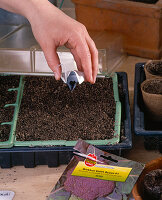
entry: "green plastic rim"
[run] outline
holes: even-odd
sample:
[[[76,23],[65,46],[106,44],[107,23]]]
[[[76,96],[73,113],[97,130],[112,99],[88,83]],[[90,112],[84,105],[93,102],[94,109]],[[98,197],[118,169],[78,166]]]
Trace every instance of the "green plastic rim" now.
[[[8,122],[2,122],[1,125],[10,125],[10,129],[9,138],[7,141],[1,142],[0,143],[0,148],[10,148],[14,145],[15,133],[17,118],[18,112],[18,108],[20,104],[20,101],[21,87],[23,79],[24,78],[20,77],[19,84],[20,85],[16,88],[10,88],[8,89],[9,93],[11,91],[17,91],[17,93],[16,102],[12,104],[7,104],[4,106],[4,110],[7,107],[13,106],[14,108],[14,112],[13,116],[12,121]],[[4,76],[6,75],[1,75]],[[8,74],[7,76],[9,76]]]
[[[121,102],[119,101],[118,82],[117,74],[115,73],[113,73],[113,74],[105,76],[97,76],[100,77],[112,78],[113,84],[114,100],[115,98],[116,106],[115,122],[114,131],[114,136],[112,139],[100,140],[86,140],[86,142],[87,142],[94,145],[114,145],[120,142],[120,136],[121,118]],[[56,140],[38,141],[17,141],[15,136],[14,146],[26,146],[30,147],[41,146],[75,146],[77,142],[77,141]],[[22,99],[23,93],[24,81],[20,84],[22,84],[21,88],[22,90],[20,98]],[[21,104],[21,99],[19,103]],[[18,117],[18,115],[15,116]],[[19,107],[20,109],[20,104]],[[17,119],[16,120],[17,122]]]

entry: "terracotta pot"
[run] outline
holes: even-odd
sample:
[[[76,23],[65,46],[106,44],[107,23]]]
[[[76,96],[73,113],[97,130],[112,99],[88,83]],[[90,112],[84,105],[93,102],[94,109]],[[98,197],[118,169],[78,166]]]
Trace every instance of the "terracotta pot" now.
[[[139,177],[132,191],[133,196],[135,199],[136,200],[142,200],[144,199],[143,184],[144,176],[151,171],[157,169],[162,169],[162,157],[160,158],[159,158],[155,160],[153,160],[147,164],[146,165],[143,171]]]
[[[151,85],[157,85],[155,86],[159,85],[159,87],[162,87],[162,79],[147,79],[149,80],[145,80],[141,85],[141,89],[144,103],[147,110],[145,111],[148,112],[150,118],[154,121],[162,121],[162,94],[155,94],[146,92],[146,88],[147,88]]]
[[[146,77],[146,79],[150,79],[161,78],[162,80],[162,60],[150,60],[145,64],[144,69]],[[152,68],[153,64],[159,64],[159,68],[158,71],[153,70]]]

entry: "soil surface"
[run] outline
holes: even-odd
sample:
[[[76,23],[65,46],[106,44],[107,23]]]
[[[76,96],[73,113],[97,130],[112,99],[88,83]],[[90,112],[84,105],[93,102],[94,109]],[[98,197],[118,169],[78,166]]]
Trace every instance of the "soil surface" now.
[[[157,75],[162,76],[162,61],[158,61],[160,62],[152,62],[148,64],[146,68],[147,68],[148,71],[154,75]]]
[[[16,135],[16,139],[19,141],[54,140],[78,140],[78,138],[93,140],[103,140],[112,138],[114,134],[115,106],[113,91],[113,86],[112,79],[98,79],[94,85],[85,82],[78,86],[71,92],[66,84],[61,81],[57,81],[52,77],[26,77],[26,81],[17,124]]]
[[[158,94],[162,95],[162,79],[157,79],[159,80],[152,80],[148,83],[150,84],[145,84],[143,87],[144,91],[148,93],[154,94]]]
[[[18,87],[19,83],[19,76],[0,76],[0,124],[3,122],[8,122],[12,121],[14,111],[14,107],[9,107],[5,108],[3,107],[7,104],[11,104],[16,102],[17,91],[8,91],[9,88],[14,88]],[[0,125],[0,142],[3,142],[8,140],[9,139],[10,127],[9,125]]]
[[[144,180],[144,200],[161,200],[162,190],[162,169],[157,169],[152,171],[151,171],[147,174],[145,175]]]

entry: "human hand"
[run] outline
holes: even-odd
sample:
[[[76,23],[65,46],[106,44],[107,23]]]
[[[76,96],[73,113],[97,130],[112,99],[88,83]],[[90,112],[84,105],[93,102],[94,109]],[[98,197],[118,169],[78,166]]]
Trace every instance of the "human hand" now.
[[[56,80],[59,80],[61,76],[61,72],[60,61],[58,56],[56,52],[58,46],[64,45],[69,48],[75,59],[79,71],[83,71],[85,76],[86,81],[94,84],[98,70],[98,52],[95,45],[93,41],[90,37],[85,27],[80,23],[66,15],[46,0],[42,0],[37,2],[37,3],[31,11],[33,12],[28,13],[27,17],[31,24],[33,33],[36,39],[40,45],[43,51],[48,64],[54,73]]]
[[[28,19],[31,24],[34,36],[40,45],[43,51],[48,64],[54,73],[57,80],[60,79],[61,75],[60,61],[56,52],[58,46],[64,45],[69,48],[75,59],[79,71],[83,71],[85,76],[86,81],[93,83],[95,82],[96,77],[98,70],[98,52],[93,41],[90,37],[86,29],[82,24],[71,18],[66,15],[47,0],[13,0],[15,1],[7,0],[0,0],[0,7],[9,11],[14,12],[20,14],[24,16]]]

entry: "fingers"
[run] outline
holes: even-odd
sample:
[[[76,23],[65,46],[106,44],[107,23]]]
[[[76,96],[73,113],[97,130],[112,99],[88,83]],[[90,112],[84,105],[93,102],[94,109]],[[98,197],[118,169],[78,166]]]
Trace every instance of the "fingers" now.
[[[81,62],[80,58],[76,52],[75,49],[70,49],[70,50],[73,55],[75,61],[77,65],[77,67],[79,71],[83,71]]]
[[[95,83],[96,77],[98,70],[98,52],[95,45],[93,41],[88,34],[87,30],[84,26],[79,24],[79,28],[77,29],[78,28],[73,29],[76,31],[73,31],[63,39],[63,35],[59,35],[57,39],[57,40],[55,38],[54,44],[53,41],[50,45],[50,43],[41,45],[43,52],[44,50],[45,57],[49,66],[54,73],[56,80],[59,80],[61,77],[61,72],[60,61],[58,56],[56,52],[56,46],[63,45],[63,44],[70,49],[70,50],[73,55],[77,65],[79,71],[83,71],[84,72],[85,80],[91,83]],[[54,45],[56,41],[62,41],[57,44],[58,45]],[[76,21],[75,24],[76,26]]]
[[[92,73],[93,81],[95,84],[97,74],[98,72],[98,51],[95,45],[95,44],[92,39],[88,36],[87,40],[87,44],[88,44],[91,55],[92,67]]]
[[[71,53],[72,53],[77,64],[78,69],[79,71],[83,71],[85,76],[86,81],[90,82],[91,83],[95,83],[96,77],[98,70],[98,52],[94,43],[92,39],[91,39],[88,34],[87,39],[83,40],[78,40],[78,41],[75,48],[71,49]]]
[[[48,47],[44,49],[42,48],[43,49],[46,60],[49,66],[54,73],[55,79],[58,80],[61,78],[61,68],[60,61],[58,55],[56,51],[56,47],[50,46],[48,46]]]
[[[66,45],[71,51],[77,64],[78,69],[79,71],[83,71],[85,76],[86,81],[90,82],[91,83],[95,83],[98,70],[98,52],[94,42],[93,41],[90,37],[85,27],[86,26],[80,25],[80,27],[76,33],[75,31],[75,36],[69,39]]]
[[[92,69],[91,54],[89,50],[89,48],[86,42],[87,41],[80,41],[76,47],[76,52],[75,50],[73,55],[77,54],[79,57],[81,62],[82,70],[84,73],[84,74],[86,81],[91,82],[89,83],[94,83],[92,75]]]

